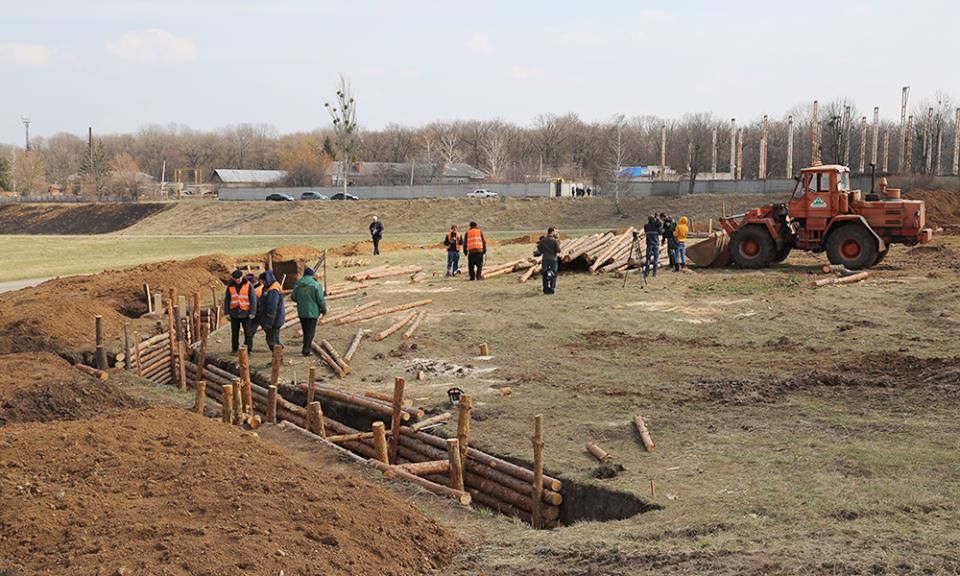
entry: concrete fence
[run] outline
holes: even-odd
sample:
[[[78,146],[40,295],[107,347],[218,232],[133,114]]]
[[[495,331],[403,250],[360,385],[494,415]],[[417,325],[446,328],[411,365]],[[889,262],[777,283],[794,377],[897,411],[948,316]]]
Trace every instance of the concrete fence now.
[[[429,198],[450,198],[463,197],[479,187],[471,184],[467,185],[445,185],[385,186],[348,186],[348,193],[363,199],[406,199]],[[280,193],[287,194],[298,200],[301,194],[307,191],[315,191],[330,197],[344,190],[339,187],[289,187],[251,188],[224,188],[219,191],[219,200],[242,201],[264,200],[269,194]],[[519,183],[515,184],[484,184],[482,188],[506,197],[547,197],[554,195],[555,187],[549,183]]]

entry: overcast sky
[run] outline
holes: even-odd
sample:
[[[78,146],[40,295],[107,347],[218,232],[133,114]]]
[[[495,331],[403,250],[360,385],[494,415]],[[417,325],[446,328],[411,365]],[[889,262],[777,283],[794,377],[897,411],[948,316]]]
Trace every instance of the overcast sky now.
[[[416,126],[436,119],[503,119],[526,125],[539,113],[575,113],[587,121],[608,119],[615,114],[679,117],[688,112],[711,111],[722,117],[755,120],[765,113],[778,117],[797,103],[851,97],[862,112],[879,104],[883,117],[897,118],[901,86],[911,84],[913,102],[941,91],[960,97],[956,59],[960,51],[960,3],[947,1],[683,1],[611,0],[575,1],[485,0],[481,2],[404,0],[0,0],[0,142],[23,144],[22,115],[32,117],[31,134],[51,135],[62,130],[83,135],[89,125],[98,133],[130,132],[147,123],[179,123],[206,130],[245,122],[273,124],[282,132],[305,131],[330,124],[322,104],[333,97],[339,73],[351,79],[362,127],[377,128],[392,122]]]

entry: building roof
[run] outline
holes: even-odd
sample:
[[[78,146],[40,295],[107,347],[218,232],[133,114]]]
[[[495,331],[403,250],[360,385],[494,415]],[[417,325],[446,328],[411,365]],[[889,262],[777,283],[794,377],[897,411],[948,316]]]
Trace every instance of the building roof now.
[[[837,164],[831,164],[827,165],[820,165],[803,168],[801,170],[802,173],[815,172],[849,172],[849,168],[845,166]]]
[[[233,169],[217,169],[213,171],[215,177],[219,178],[221,182],[228,183],[259,183],[264,184],[277,182],[285,178],[288,172],[281,170],[255,170]]]

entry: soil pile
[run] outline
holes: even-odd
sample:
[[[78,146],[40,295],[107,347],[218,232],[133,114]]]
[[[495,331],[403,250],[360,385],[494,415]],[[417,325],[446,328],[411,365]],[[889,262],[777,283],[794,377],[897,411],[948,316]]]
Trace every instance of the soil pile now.
[[[537,244],[539,240],[544,234],[542,231],[537,233],[532,233],[525,235],[501,241],[500,244],[503,245]],[[567,234],[560,233],[559,238],[561,240],[567,240],[570,238]]]
[[[373,245],[372,241],[360,241],[339,246],[328,250],[328,255],[333,256],[350,256],[369,255],[373,253]],[[380,248],[381,252],[401,251],[404,250],[417,249],[422,247],[415,244],[404,242],[380,242]]]
[[[228,277],[234,266],[233,260],[223,255],[216,254],[181,262],[167,262],[147,264],[123,270],[109,271],[93,275],[60,278],[46,282],[36,287],[0,295],[0,354],[34,350],[59,351],[92,345],[94,338],[94,316],[103,315],[105,333],[109,343],[118,340],[125,318],[137,318],[148,311],[143,287],[146,282],[154,291],[174,287],[182,294],[200,293],[202,306],[210,303],[210,287],[216,287],[218,296],[222,291],[222,278]]]
[[[290,245],[275,248],[267,254],[274,261],[305,261],[311,264],[317,261],[323,255],[322,251],[312,246],[306,245]]]
[[[943,190],[921,190],[917,189],[904,196],[910,199],[915,200],[923,200],[925,204],[926,216],[928,225],[939,226],[960,224],[960,193]]]
[[[268,443],[240,430],[175,408],[156,408],[90,420],[51,425],[21,424],[5,427],[0,442],[0,461],[5,462],[0,488],[5,500],[0,512],[0,570],[20,574],[157,574],[174,575],[269,574],[324,575],[328,574],[389,575],[419,574],[445,565],[461,544],[454,535],[381,488],[343,476],[302,467]]]
[[[60,420],[84,419],[117,412],[124,409],[141,406],[140,402],[131,398],[111,382],[102,382],[82,373],[60,357],[50,353],[25,353],[0,356],[0,425],[24,422],[46,422]]]
[[[101,204],[51,205],[47,204],[12,205],[0,206],[0,234],[72,234],[85,235],[110,233],[122,230],[148,217],[171,208],[173,204],[159,204],[137,203],[133,204],[115,203],[103,203]]]

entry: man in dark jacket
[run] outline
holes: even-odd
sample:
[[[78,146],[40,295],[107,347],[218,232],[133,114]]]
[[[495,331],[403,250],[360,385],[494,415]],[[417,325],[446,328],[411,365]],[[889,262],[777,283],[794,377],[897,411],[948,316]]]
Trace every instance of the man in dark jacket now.
[[[384,229],[383,225],[379,220],[377,216],[373,216],[372,221],[370,224],[369,228],[374,248],[373,255],[380,255],[379,246]]]
[[[646,243],[646,254],[643,275],[645,279],[648,275],[652,264],[654,278],[657,274],[659,254],[661,243],[661,237],[662,231],[661,224],[655,215],[651,214],[648,218],[648,223],[643,227],[644,231]]]
[[[557,236],[556,229],[553,227],[548,228],[546,236],[540,238],[533,256],[539,256],[542,258],[541,267],[541,271],[543,290],[543,294],[553,294],[556,292],[558,271],[558,259],[561,248]]]
[[[260,324],[264,331],[268,348],[272,351],[275,345],[281,345],[280,338],[280,331],[284,323],[285,315],[284,299],[281,286],[277,280],[272,270],[267,270],[262,276],[263,290],[261,299],[258,308],[258,313]]]
[[[463,237],[459,235],[457,225],[453,224],[450,231],[445,237],[443,243],[446,249],[447,255],[447,267],[446,276],[454,276],[460,273],[458,266],[459,264],[459,252],[460,248],[463,243]]]
[[[298,314],[303,334],[303,347],[302,352],[303,356],[312,356],[312,345],[319,317],[327,313],[327,307],[323,293],[323,289],[314,276],[314,270],[306,267],[303,277],[296,283],[291,296],[292,300],[297,303]]]
[[[675,235],[676,224],[672,218],[664,212],[660,212],[660,216],[663,241],[667,242],[669,262],[671,268],[675,268],[675,252],[677,245]]]
[[[231,349],[235,354],[239,349],[239,333],[243,327],[245,347],[249,350],[253,348],[253,319],[256,314],[258,304],[255,289],[247,280],[239,269],[232,272],[232,281],[225,291],[224,308],[225,313],[231,320]]]

